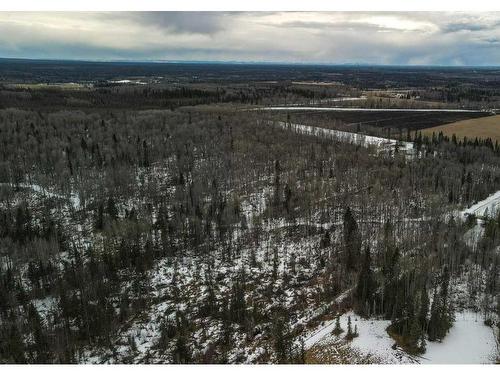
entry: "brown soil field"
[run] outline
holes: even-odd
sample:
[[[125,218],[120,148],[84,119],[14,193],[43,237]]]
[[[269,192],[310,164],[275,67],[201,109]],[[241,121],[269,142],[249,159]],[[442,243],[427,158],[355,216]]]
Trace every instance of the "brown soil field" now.
[[[491,138],[493,141],[498,140],[500,143],[500,115],[499,115],[463,120],[452,123],[425,129],[422,130],[422,134],[426,134],[431,136],[433,132],[437,135],[440,132],[450,137],[454,134],[460,140],[466,137],[469,139],[476,139],[474,138],[484,139]]]

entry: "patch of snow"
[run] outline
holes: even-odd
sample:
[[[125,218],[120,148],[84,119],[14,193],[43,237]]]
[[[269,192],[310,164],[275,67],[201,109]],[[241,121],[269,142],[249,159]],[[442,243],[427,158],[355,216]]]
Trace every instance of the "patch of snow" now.
[[[52,192],[46,188],[40,185],[36,184],[21,183],[17,184],[7,183],[0,183],[0,186],[8,186],[13,188],[17,186],[24,189],[30,189],[34,192],[48,198],[55,198],[64,200],[68,199],[68,198],[60,194]],[[75,193],[71,193],[69,199],[73,208],[79,209],[81,204],[79,196]]]
[[[465,311],[456,314],[454,325],[442,343],[434,342],[427,342],[426,353],[420,357],[414,357],[406,353],[400,348],[393,348],[395,343],[385,329],[392,323],[388,320],[364,319],[352,312],[348,312],[340,317],[340,326],[345,331],[338,336],[340,340],[346,335],[348,317],[351,317],[352,331],[356,325],[359,336],[350,341],[350,346],[365,354],[370,354],[386,363],[412,363],[419,362],[425,364],[481,364],[494,363],[497,355],[497,346],[493,330],[484,324],[480,314],[469,311]],[[305,346],[307,350],[326,339],[331,338],[335,325],[335,319],[323,323],[315,332],[305,340]]]
[[[304,345],[305,349],[309,349],[319,342],[333,331],[335,327],[335,320],[330,320],[332,321],[323,322],[321,326],[309,337],[304,341]]]
[[[339,335],[339,339],[344,337],[347,331],[348,318],[351,317],[351,325],[353,332],[356,325],[359,336],[353,339],[350,343],[351,347],[358,350],[362,353],[369,354],[381,359],[385,363],[414,363],[416,360],[400,349],[393,349],[394,341],[386,331],[387,327],[391,324],[389,320],[364,319],[352,312],[348,312],[340,317],[340,325],[344,332]],[[307,350],[324,339],[330,338],[335,327],[335,319],[326,322],[311,336],[305,340],[305,345]]]
[[[57,305],[57,299],[51,296],[49,296],[42,299],[33,299],[32,302],[37,311],[42,319],[46,320],[49,314],[53,311],[54,311]]]
[[[492,328],[484,325],[481,314],[467,311],[456,314],[455,321],[450,331],[444,339],[442,343],[432,342],[427,342],[427,348],[426,352],[422,357],[421,363],[430,364],[488,364],[495,363],[496,353],[496,342]]]
[[[489,196],[483,200],[464,210],[460,214],[461,218],[465,218],[469,215],[482,216],[493,216],[497,213],[500,208],[500,191],[497,192]]]

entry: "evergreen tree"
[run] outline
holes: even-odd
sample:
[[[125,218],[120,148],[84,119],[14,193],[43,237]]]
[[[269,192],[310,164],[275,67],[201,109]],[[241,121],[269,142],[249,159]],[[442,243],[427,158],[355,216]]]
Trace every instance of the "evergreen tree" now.
[[[348,340],[352,340],[353,336],[352,325],[351,320],[351,316],[348,316],[347,327],[347,332],[345,336],[345,339]]]
[[[422,335],[422,331],[420,323],[418,317],[414,315],[409,318],[409,326],[407,334],[405,335],[405,339],[407,347],[411,352],[416,352],[416,353],[420,352],[420,342]]]
[[[274,349],[276,357],[278,363],[286,363],[290,357],[291,351],[291,339],[288,324],[284,316],[281,316],[281,314],[276,313],[273,319],[272,328],[272,336],[274,339]]]
[[[421,290],[420,297],[420,307],[418,317],[419,322],[420,326],[423,330],[427,330],[427,323],[429,308],[429,299],[426,287],[425,288],[425,284]]]
[[[440,326],[440,316],[441,308],[439,302],[439,297],[435,291],[431,307],[431,312],[428,324],[428,330],[427,328],[428,336],[430,341],[435,341],[439,339],[441,333]]]
[[[333,333],[338,336],[339,335],[343,332],[343,329],[341,328],[340,321],[340,315],[337,315],[335,325],[335,329],[334,327]]]
[[[28,322],[30,326],[33,337],[33,342],[31,350],[32,354],[32,358],[33,362],[38,363],[46,363],[50,362],[51,357],[48,340],[45,333],[43,328],[42,321],[34,305],[31,302],[28,308]]]
[[[452,325],[454,318],[451,303],[448,299],[448,290],[450,275],[447,267],[445,267],[441,279],[440,290],[438,294],[436,290],[435,292],[431,308],[431,315],[429,320],[427,332],[430,341],[440,341],[445,337]]]
[[[236,281],[233,285],[230,303],[230,312],[231,320],[237,323],[242,324],[244,323],[246,315],[245,287],[245,276],[244,271],[241,271]]]
[[[108,199],[107,204],[107,212],[110,217],[112,220],[116,220],[118,217],[118,210],[114,199],[111,195]]]
[[[191,353],[185,336],[184,335],[180,335],[177,339],[175,345],[172,355],[173,359],[173,363],[180,364],[186,364],[191,362]]]
[[[357,300],[357,304],[359,313],[365,315],[369,315],[372,303],[374,299],[374,295],[376,290],[376,284],[371,266],[371,259],[370,250],[367,246],[365,250],[364,256],[358,278],[355,295]]]
[[[104,228],[104,209],[102,204],[99,204],[97,213],[95,219],[94,224],[94,228],[97,230],[103,230]]]
[[[358,261],[361,249],[361,236],[359,232],[358,225],[349,207],[348,206],[344,214],[343,223],[343,233],[344,255],[344,263],[346,270],[351,271],[357,268]]]

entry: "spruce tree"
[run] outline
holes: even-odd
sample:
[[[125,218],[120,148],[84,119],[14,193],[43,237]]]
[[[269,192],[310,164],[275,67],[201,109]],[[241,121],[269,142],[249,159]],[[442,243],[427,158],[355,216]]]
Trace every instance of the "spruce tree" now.
[[[428,329],[427,328],[427,323],[429,308],[429,299],[426,287],[425,288],[425,284],[421,291],[420,302],[420,307],[418,316],[420,327],[424,330]]]
[[[361,236],[359,232],[358,225],[349,207],[348,206],[344,214],[343,223],[343,231],[344,259],[344,265],[347,271],[351,271],[357,268],[358,261],[361,249]]]
[[[173,363],[180,364],[186,364],[191,362],[191,353],[189,348],[188,345],[186,337],[183,335],[181,335],[177,338],[172,355],[173,357]]]
[[[445,267],[441,278],[440,289],[439,293],[435,290],[433,301],[431,308],[431,314],[428,325],[428,336],[430,341],[442,340],[447,334],[453,323],[453,311],[451,303],[448,298],[448,291],[450,276],[447,266]]]
[[[286,363],[290,357],[291,345],[291,340],[288,323],[285,318],[282,314],[275,313],[272,324],[272,332],[274,340],[274,349],[276,357],[278,363]]]
[[[422,335],[422,332],[419,320],[417,316],[413,316],[409,318],[409,326],[407,335],[405,337],[407,343],[408,349],[412,352],[419,352],[419,345],[420,339]]]
[[[353,337],[352,325],[351,321],[351,317],[349,315],[348,317],[347,328],[347,332],[345,338],[347,340],[351,340]]]
[[[376,284],[371,266],[371,259],[370,250],[368,246],[365,251],[361,268],[358,278],[355,295],[357,300],[359,314],[360,313],[364,315],[369,315],[371,306],[373,301],[374,295],[376,288]]]
[[[343,332],[343,329],[341,328],[340,321],[340,315],[337,315],[335,325],[335,329],[334,327],[333,333],[338,336],[339,335]]]
[[[428,333],[428,337],[430,341],[434,341],[438,340],[439,336],[439,319],[440,321],[439,313],[440,309],[439,304],[439,300],[438,296],[436,292],[434,292],[433,301],[432,301],[430,318],[429,319],[427,331]]]

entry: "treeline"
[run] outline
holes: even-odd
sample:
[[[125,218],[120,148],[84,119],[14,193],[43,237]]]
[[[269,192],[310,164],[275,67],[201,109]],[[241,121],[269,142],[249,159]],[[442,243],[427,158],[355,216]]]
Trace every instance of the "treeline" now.
[[[319,89],[314,87],[301,88],[288,84],[266,84],[257,83],[250,85],[230,85],[220,86],[209,84],[179,84],[169,85],[165,84],[147,85],[106,83],[79,89],[61,89],[57,87],[46,87],[42,86],[30,88],[0,87],[0,109],[14,108],[65,109],[92,109],[96,108],[109,109],[144,109],[148,108],[167,109],[174,109],[185,106],[189,106],[230,103],[244,105],[263,105],[273,103],[298,102],[315,98],[319,99],[335,96],[349,90],[345,88],[335,88]]]

